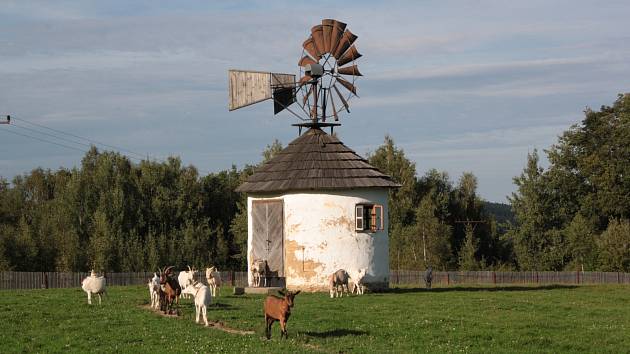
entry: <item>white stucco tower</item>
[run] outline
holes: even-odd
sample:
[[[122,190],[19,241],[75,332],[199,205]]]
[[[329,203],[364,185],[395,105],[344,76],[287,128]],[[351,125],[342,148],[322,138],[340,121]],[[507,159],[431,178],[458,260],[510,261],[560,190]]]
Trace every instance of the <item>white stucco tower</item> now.
[[[368,287],[375,289],[387,287],[389,282],[388,233],[388,189],[399,187],[396,183],[334,137],[314,126],[292,142],[273,158],[264,164],[245,182],[236,190],[248,193],[248,258],[249,284],[253,286],[252,264],[262,261],[267,263],[267,286],[282,286],[309,291],[325,290],[328,286],[328,276],[338,269],[355,270],[366,268]]]

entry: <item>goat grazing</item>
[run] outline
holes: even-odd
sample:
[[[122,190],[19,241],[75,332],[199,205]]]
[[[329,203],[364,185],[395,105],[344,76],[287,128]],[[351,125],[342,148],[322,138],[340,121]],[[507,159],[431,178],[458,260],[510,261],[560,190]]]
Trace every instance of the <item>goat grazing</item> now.
[[[200,315],[201,314],[204,320],[205,326],[208,326],[207,313],[207,307],[211,304],[212,300],[212,295],[210,289],[205,285],[199,282],[195,282],[192,284],[190,284],[182,290],[182,294],[186,293],[193,296],[195,304],[196,312],[196,323],[199,323]]]
[[[195,269],[188,266],[188,271],[181,271],[178,276],[178,282],[180,286],[181,289],[183,289],[189,285],[194,283],[194,279]],[[181,297],[185,298],[188,297],[184,295],[189,295],[182,292]]]
[[[209,287],[210,287],[212,294],[213,297],[217,297],[217,290],[220,290],[221,282],[220,274],[215,266],[213,266],[209,268],[206,268],[206,279]]]
[[[178,298],[181,293],[181,288],[177,280],[170,276],[173,274],[171,272],[172,266],[170,266],[163,271],[160,271],[160,307],[162,311],[166,314],[172,312],[173,303],[175,302],[179,303]]]
[[[92,294],[98,295],[99,299],[99,306],[101,303],[102,299],[101,295],[106,293],[106,281],[104,276],[98,277],[92,269],[91,275],[85,278],[82,282],[82,289],[87,293],[88,299],[88,304],[92,305],[91,304],[91,298]]]
[[[154,272],[154,277],[149,281],[148,286],[150,295],[151,305],[150,303],[151,308],[159,309],[160,299],[159,300],[160,284],[160,280],[159,276],[155,273]]]
[[[366,275],[367,271],[367,269],[366,268],[362,268],[357,271],[356,272],[351,274],[350,277],[352,280],[353,284],[353,288],[351,293],[357,293],[355,294],[360,295],[364,294],[364,279]]]
[[[349,291],[348,282],[349,277],[348,273],[344,269],[340,269],[330,275],[329,282],[330,298],[339,297],[343,297],[344,287],[345,285],[345,290],[348,295]],[[341,291],[339,291],[339,287],[341,287]]]
[[[267,296],[264,305],[264,312],[266,324],[266,338],[271,339],[271,329],[274,322],[279,320],[281,329],[281,339],[283,336],[288,339],[287,322],[291,313],[291,309],[294,305],[294,297],[300,293],[300,291],[294,292],[289,291],[285,292],[279,291],[283,298],[279,298],[275,296]]]

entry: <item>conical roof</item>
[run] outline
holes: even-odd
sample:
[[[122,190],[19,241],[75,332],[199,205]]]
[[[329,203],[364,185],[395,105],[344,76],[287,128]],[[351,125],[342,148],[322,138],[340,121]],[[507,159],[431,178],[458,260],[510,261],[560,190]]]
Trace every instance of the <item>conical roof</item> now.
[[[255,193],[282,192],[304,190],[332,190],[375,187],[390,188],[401,187],[388,176],[384,174],[336,138],[316,127],[310,129],[292,142],[275,156],[261,166],[242,184],[236,190],[240,192]]]

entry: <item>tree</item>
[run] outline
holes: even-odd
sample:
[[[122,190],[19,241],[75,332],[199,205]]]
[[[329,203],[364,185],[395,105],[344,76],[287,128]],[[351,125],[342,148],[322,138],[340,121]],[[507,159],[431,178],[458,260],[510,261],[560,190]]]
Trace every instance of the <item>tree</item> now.
[[[448,269],[451,262],[452,256],[450,246],[451,232],[451,228],[440,221],[436,215],[437,209],[430,195],[426,195],[421,201],[416,210],[416,243],[421,247],[423,256],[421,269],[427,268],[430,264],[433,268],[445,270]]]
[[[566,266],[566,270],[572,270],[591,271],[597,268],[597,254],[596,235],[595,230],[591,222],[584,218],[581,214],[577,213],[569,225],[563,230],[570,254],[571,259],[570,263]]]
[[[516,223],[508,233],[514,245],[519,265],[524,269],[546,270],[551,269],[595,269],[599,266],[602,270],[623,266],[606,258],[617,255],[608,247],[593,247],[594,244],[607,245],[618,239],[621,221],[616,221],[613,231],[607,232],[611,220],[627,220],[630,214],[630,94],[620,95],[612,106],[602,106],[599,112],[586,108],[584,120],[570,127],[546,153],[550,164],[547,170],[537,167],[538,156],[529,156],[527,165],[522,175],[514,179],[519,191],[512,196],[511,203],[516,215]]]
[[[282,150],[283,150],[283,147],[281,143],[278,139],[274,139],[274,140],[271,144],[267,145],[262,154],[263,158],[262,164],[270,160],[274,157]]]
[[[538,166],[539,156],[535,149],[527,158],[527,165],[521,176],[513,178],[518,190],[509,199],[519,226],[509,231],[508,235],[513,241],[519,266],[525,270],[539,270],[544,269],[542,262],[542,253],[545,248],[546,241],[544,236],[549,224],[546,218],[548,208],[546,204],[545,185],[542,168]]]
[[[612,219],[609,223],[608,227],[602,234],[597,243],[599,250],[599,261],[601,265],[601,270],[606,271],[630,272],[630,220],[626,219]]]
[[[467,224],[465,228],[465,233],[466,235],[464,243],[460,251],[459,256],[459,266],[461,270],[471,271],[475,271],[480,269],[480,264],[476,258],[477,247],[477,243],[475,239],[472,225]]]

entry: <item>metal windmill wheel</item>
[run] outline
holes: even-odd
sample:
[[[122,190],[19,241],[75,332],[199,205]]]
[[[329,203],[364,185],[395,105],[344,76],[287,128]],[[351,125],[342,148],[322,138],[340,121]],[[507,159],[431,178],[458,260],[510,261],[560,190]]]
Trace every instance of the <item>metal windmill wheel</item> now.
[[[361,56],[354,44],[358,37],[346,28],[346,24],[332,19],[324,19],[321,24],[314,26],[309,37],[303,44],[302,56],[298,63],[300,70],[300,79],[296,81],[295,75],[260,71],[242,70],[228,70],[229,86],[229,109],[234,110],[269,99],[274,100],[274,114],[287,110],[304,122],[295,125],[300,127],[327,126],[336,126],[340,123],[325,122],[330,118],[339,121],[338,114],[343,110],[349,112],[349,102],[357,93],[355,81],[358,76],[362,76],[355,62]],[[290,106],[297,102],[302,112],[292,110]]]
[[[338,113],[343,110],[349,111],[348,102],[353,96],[357,96],[355,81],[357,76],[362,76],[357,67],[355,60],[362,56],[353,44],[358,37],[346,28],[346,24],[332,19],[324,19],[321,25],[314,26],[309,37],[303,44],[303,52],[302,57],[299,61],[300,71],[299,89],[301,96],[300,104],[313,121],[325,122],[328,117],[338,121]],[[335,96],[339,100],[335,104]]]

